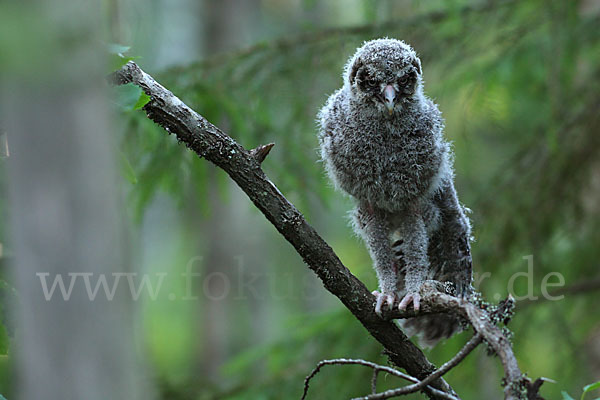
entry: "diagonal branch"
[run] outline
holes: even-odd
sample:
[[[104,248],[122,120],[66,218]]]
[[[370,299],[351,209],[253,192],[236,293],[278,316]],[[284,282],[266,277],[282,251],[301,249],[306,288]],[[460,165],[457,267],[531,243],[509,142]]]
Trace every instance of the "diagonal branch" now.
[[[150,119],[158,124],[199,155],[223,169],[241,188],[255,205],[295,249],[307,265],[322,281],[325,288],[340,300],[378,342],[382,344],[392,363],[404,369],[418,379],[423,379],[436,370],[419,348],[412,344],[394,322],[379,318],[374,312],[374,298],[364,285],[344,266],[331,248],[267,177],[261,168],[259,156],[247,150],[184,103],[142,70],[132,61],[109,77],[115,85],[133,83],[142,88],[151,99],[143,108]],[[453,390],[441,377],[430,383],[436,389],[456,396]],[[428,390],[429,398],[440,398]]]

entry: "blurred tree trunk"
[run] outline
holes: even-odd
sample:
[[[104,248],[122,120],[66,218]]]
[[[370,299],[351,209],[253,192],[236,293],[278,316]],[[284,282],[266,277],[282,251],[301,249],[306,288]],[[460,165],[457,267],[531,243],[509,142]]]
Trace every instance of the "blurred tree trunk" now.
[[[223,274],[228,277],[235,277],[236,273],[233,268],[236,254],[231,252],[238,242],[236,228],[241,223],[232,218],[228,209],[231,205],[223,204],[224,200],[218,191],[218,169],[212,165],[208,165],[209,170],[207,185],[210,189],[207,193],[210,212],[208,220],[198,213],[196,204],[199,200],[192,203],[196,211],[190,210],[194,215],[193,221],[195,226],[190,228],[197,231],[196,238],[205,238],[205,243],[198,243],[197,247],[199,251],[205,251],[203,262],[203,277],[218,276],[214,274]],[[235,314],[232,305],[232,291],[222,299],[210,298],[222,294],[225,288],[221,279],[204,280],[207,286],[202,288],[205,292],[200,294],[204,308],[198,327],[203,333],[203,340],[198,351],[197,361],[203,374],[211,378],[216,378],[220,367],[231,349],[227,347],[236,335],[230,330],[232,319]],[[251,19],[247,15],[252,15],[259,6],[259,0],[223,0],[219,1],[205,1],[203,5],[204,41],[204,57],[206,57],[241,46],[244,41],[244,30]],[[227,120],[220,122],[226,128]],[[229,281],[235,284],[235,278]],[[226,186],[232,185],[228,180]]]
[[[124,232],[115,169],[104,78],[106,71],[102,54],[100,28],[101,2],[85,2],[34,0],[27,2],[11,1],[0,21],[15,29],[10,40],[15,45],[4,54],[11,62],[2,66],[2,93],[2,109],[7,131],[11,134],[11,156],[8,160],[12,237],[15,259],[12,268],[20,302],[14,309],[18,331],[14,351],[17,367],[16,399],[67,400],[148,399],[142,378],[142,369],[136,359],[133,338],[133,305],[126,289],[109,301],[101,288],[93,302],[89,298],[81,275],[76,278],[70,298],[65,301],[58,286],[49,301],[45,295],[41,282],[44,276],[50,289],[57,273],[61,275],[68,290],[72,272],[89,274],[93,289],[100,273],[105,275],[110,285],[113,281],[112,272],[126,272]]]
[[[233,50],[246,44],[248,36],[259,29],[259,16],[257,12],[260,8],[260,0],[221,0],[217,1],[207,0],[204,3],[204,46],[205,52],[204,56],[207,57],[220,52]]]

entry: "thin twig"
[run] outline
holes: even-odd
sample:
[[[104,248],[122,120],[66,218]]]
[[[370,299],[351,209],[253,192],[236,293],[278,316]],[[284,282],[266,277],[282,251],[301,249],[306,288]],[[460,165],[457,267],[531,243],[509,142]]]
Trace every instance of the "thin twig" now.
[[[376,394],[377,392],[377,382],[379,370],[378,368],[374,368],[371,383],[371,392],[372,394]]]
[[[308,393],[310,380],[318,373],[323,366],[328,365],[362,365],[371,368],[375,371],[383,371],[395,376],[415,383],[419,383],[418,379],[395,369],[390,367],[384,366],[360,359],[345,359],[333,359],[320,361],[310,374],[305,379],[303,394],[301,400],[305,400]],[[430,386],[426,386],[427,389],[440,398],[451,400],[458,400],[458,398],[447,393],[438,390]]]
[[[387,399],[401,395],[417,392],[417,391],[425,389],[429,383],[442,376],[458,364],[472,351],[481,343],[483,338],[481,334],[476,333],[453,358],[444,364],[437,370],[420,382],[404,387],[370,395],[363,398],[365,400]]]

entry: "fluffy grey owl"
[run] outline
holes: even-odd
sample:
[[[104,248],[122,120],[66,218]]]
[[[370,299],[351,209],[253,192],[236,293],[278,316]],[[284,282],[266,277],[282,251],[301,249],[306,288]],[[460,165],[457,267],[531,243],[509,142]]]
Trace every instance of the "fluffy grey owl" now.
[[[331,95],[319,114],[321,155],[329,175],[337,187],[352,196],[357,201],[353,214],[354,228],[365,241],[372,258],[379,282],[379,291],[372,292],[377,298],[375,310],[379,315],[383,307],[394,307],[397,300],[399,309],[405,309],[411,303],[415,310],[419,309],[419,288],[427,280],[450,282],[457,295],[467,296],[471,293],[472,269],[470,250],[470,223],[457,198],[453,182],[452,153],[449,143],[443,137],[444,122],[436,105],[424,95],[420,60],[413,49],[401,40],[379,39],[365,42],[348,61],[345,69],[343,87]],[[428,315],[407,320],[402,323],[410,335],[419,333],[423,344],[432,345],[442,338],[450,336],[459,329],[459,322],[451,315]]]

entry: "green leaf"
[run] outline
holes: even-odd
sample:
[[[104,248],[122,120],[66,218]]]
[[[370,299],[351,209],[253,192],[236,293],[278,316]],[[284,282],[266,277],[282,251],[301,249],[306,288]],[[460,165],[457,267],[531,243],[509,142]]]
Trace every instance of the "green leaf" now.
[[[593,390],[600,388],[600,381],[587,385],[583,388],[584,392],[585,393],[586,393]]]
[[[110,43],[106,45],[107,52],[109,53],[109,67],[111,72],[119,69],[128,62],[139,57],[126,56],[123,54],[129,51],[131,47],[123,45],[116,43]]]
[[[585,396],[585,394],[596,389],[599,389],[600,387],[600,381],[597,381],[597,382],[587,385],[583,388],[583,392],[580,398],[580,400],[583,400]]]
[[[150,100],[151,99],[149,95],[142,91],[142,92],[139,97],[138,100],[134,106],[134,110],[138,110],[144,107]]]
[[[135,60],[140,58],[140,57],[125,55],[125,53],[129,51],[131,47],[115,43],[111,43],[106,45],[107,52],[109,53],[109,64],[110,72],[116,71],[126,64],[127,62]]]
[[[111,54],[110,56],[109,63],[110,71],[112,72],[118,70],[128,62],[137,59],[137,57],[127,57],[120,55]]]
[[[128,111],[135,110],[138,105],[142,101],[142,96],[144,93],[141,88],[132,83],[127,83],[129,84],[117,86],[113,88],[115,95],[114,101],[119,109],[123,111]]]

